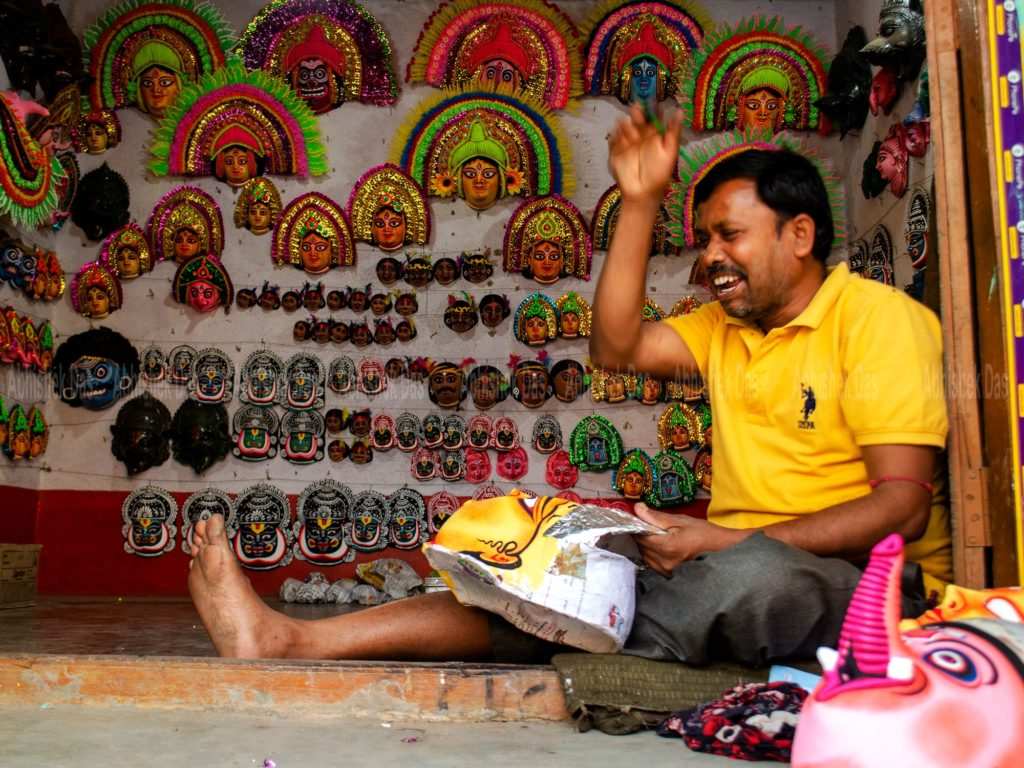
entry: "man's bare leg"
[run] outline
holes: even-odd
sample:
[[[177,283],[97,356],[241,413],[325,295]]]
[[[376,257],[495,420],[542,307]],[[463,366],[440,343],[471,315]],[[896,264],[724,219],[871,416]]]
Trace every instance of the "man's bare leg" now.
[[[195,525],[195,547],[188,580],[190,592],[203,623],[220,656],[243,658],[367,659],[424,660],[469,660],[485,658],[490,654],[490,637],[486,613],[460,605],[449,592],[428,594],[330,618],[308,621],[295,619],[271,609],[255,592],[237,561],[226,536],[223,517],[216,515]]]

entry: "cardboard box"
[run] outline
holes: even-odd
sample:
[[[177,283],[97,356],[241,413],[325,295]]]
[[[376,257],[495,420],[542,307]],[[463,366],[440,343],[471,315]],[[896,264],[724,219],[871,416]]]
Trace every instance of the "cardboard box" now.
[[[37,592],[38,560],[42,545],[32,544],[10,544],[0,543],[0,608],[21,607],[34,604]]]
[[[513,491],[511,496],[465,503],[443,526],[434,540],[423,546],[430,565],[440,573],[461,603],[495,612],[520,629],[547,640],[595,652],[614,652],[621,650],[630,631],[634,615],[636,564],[626,555],[638,555],[631,534],[657,534],[665,532],[623,511]]]

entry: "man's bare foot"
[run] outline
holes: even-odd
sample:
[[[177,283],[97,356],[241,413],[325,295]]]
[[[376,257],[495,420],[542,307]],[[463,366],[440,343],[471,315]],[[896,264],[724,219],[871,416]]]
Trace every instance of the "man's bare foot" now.
[[[220,656],[239,658],[274,658],[286,655],[293,620],[274,611],[257,595],[238,563],[226,535],[222,516],[216,513],[208,520],[201,520],[196,523],[195,542],[188,580],[191,596],[202,621]]]

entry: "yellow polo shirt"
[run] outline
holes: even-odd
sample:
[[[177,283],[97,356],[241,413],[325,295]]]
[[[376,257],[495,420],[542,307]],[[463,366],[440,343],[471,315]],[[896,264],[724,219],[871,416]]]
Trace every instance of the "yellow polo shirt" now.
[[[851,275],[845,262],[833,268],[807,307],[791,323],[766,333],[726,314],[718,302],[708,303],[691,314],[664,320],[680,335],[696,359],[709,391],[714,429],[712,492],[707,519],[728,528],[751,528],[785,521],[866,495],[871,491],[860,447],[881,444],[906,444],[944,447],[948,427],[943,382],[941,328],[934,313],[899,290]],[[906,557],[922,564],[928,592],[953,578],[948,509],[938,487],[926,533],[907,547]]]

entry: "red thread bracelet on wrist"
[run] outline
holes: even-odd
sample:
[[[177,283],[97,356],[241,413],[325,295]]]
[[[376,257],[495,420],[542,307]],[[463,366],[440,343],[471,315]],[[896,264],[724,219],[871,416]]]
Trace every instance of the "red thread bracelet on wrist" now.
[[[906,476],[884,476],[869,481],[869,485],[873,490],[883,483],[892,482],[907,482],[915,484],[927,491],[932,496],[934,489],[933,484],[919,479]]]

